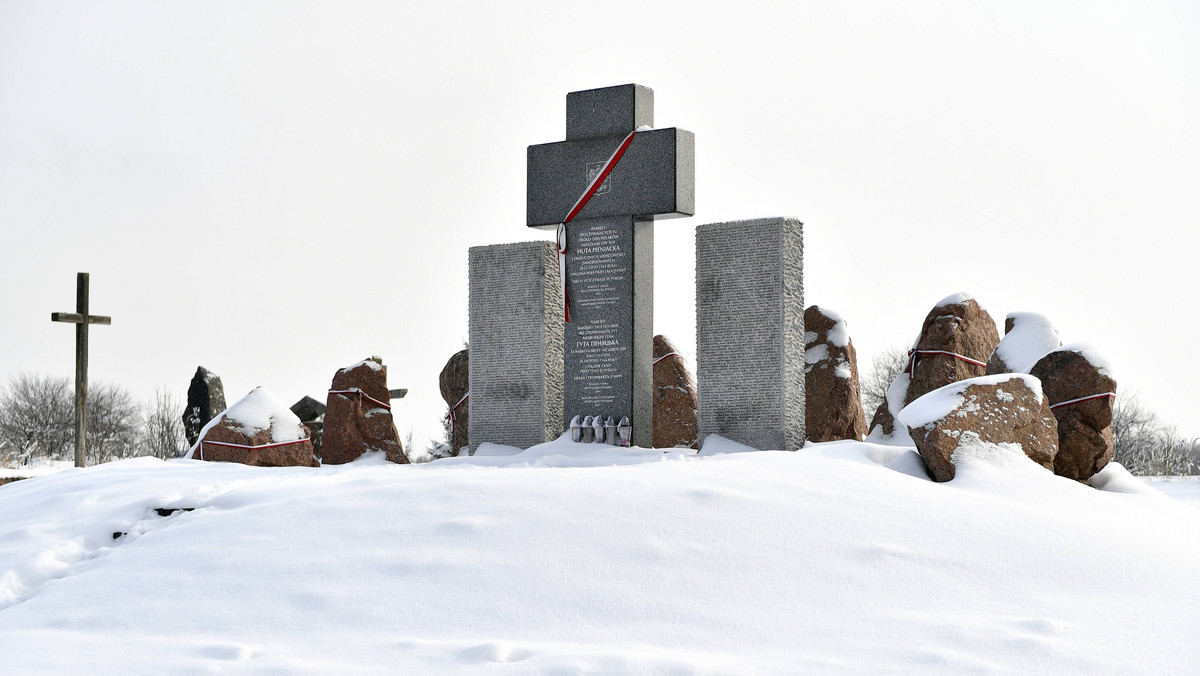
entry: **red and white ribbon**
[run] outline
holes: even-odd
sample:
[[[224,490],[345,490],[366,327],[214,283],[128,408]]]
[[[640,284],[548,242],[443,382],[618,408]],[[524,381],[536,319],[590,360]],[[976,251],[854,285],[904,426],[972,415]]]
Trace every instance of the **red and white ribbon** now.
[[[557,243],[560,274],[560,281],[564,304],[564,321],[570,323],[569,302],[567,291],[567,284],[566,263],[567,241],[566,225],[572,221],[590,200],[609,175],[628,148],[637,132],[636,130],[630,132],[619,146],[606,161],[599,173],[595,176],[558,226],[557,235]]]
[[[360,399],[360,403],[364,398],[376,404],[380,407],[390,411],[391,407],[389,403],[383,402],[368,395],[360,389],[354,388],[355,389],[341,390],[330,390],[327,394],[350,395],[358,395]]]
[[[469,391],[453,406],[452,406],[444,418],[450,421],[451,440],[453,443],[453,436],[456,425],[456,417],[455,410],[467,401],[470,395]]]
[[[660,362],[669,357],[674,356],[680,356],[678,352],[669,352],[656,359],[652,362],[652,365],[656,365]]]
[[[201,440],[199,450],[199,459],[203,461],[203,450],[205,444],[224,447],[250,449],[262,449],[285,446],[304,443],[311,440],[308,438],[304,439],[253,446],[224,442]]]
[[[908,352],[909,360],[908,369],[910,377],[915,377],[915,370],[917,359],[920,355],[927,355],[927,354],[951,356],[975,365],[986,367],[987,363],[967,357],[963,355],[949,351],[939,350],[919,350],[913,349]]]
[[[1082,397],[1065,401],[1050,405],[1049,409],[1052,409],[1091,400],[1106,398],[1114,398],[1117,396],[1115,392],[1110,392]]]

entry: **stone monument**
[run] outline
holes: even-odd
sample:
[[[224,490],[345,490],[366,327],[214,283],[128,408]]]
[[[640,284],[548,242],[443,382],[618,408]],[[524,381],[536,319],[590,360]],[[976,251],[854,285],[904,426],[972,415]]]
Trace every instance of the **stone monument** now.
[[[565,320],[564,400],[559,429],[565,428],[572,417],[585,415],[631,419],[633,445],[652,446],[653,218],[689,216],[694,213],[694,137],[689,131],[673,128],[653,130],[653,90],[634,84],[568,93],[565,141],[529,146],[527,158],[527,226],[556,229],[563,302],[559,309]],[[476,419],[475,369],[472,365],[472,429]]]
[[[713,433],[762,450],[798,450],[805,442],[805,348],[802,223],[790,218],[762,219],[700,225],[696,233],[697,360],[700,440]]]
[[[474,247],[469,250],[469,397],[466,404],[469,448],[476,449],[484,441],[525,448],[557,438],[562,432],[563,324],[562,301],[555,244],[539,241]]]
[[[227,407],[220,376],[199,365],[190,383],[187,394],[187,405],[182,417],[186,437],[190,446],[195,444],[203,427]]]

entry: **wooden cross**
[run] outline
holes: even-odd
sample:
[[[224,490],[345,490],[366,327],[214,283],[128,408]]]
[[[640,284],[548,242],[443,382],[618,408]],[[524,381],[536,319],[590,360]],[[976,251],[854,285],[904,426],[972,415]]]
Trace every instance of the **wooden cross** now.
[[[89,310],[89,273],[81,272],[77,274],[77,308],[75,313],[51,313],[52,321],[76,324],[76,374],[75,419],[75,467],[86,467],[86,457],[88,341],[88,329],[90,324],[111,325],[111,317],[90,315]]]

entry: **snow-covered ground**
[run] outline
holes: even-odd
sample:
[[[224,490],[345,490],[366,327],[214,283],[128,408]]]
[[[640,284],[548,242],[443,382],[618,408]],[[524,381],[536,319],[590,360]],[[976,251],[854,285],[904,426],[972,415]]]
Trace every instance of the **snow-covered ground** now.
[[[44,460],[31,465],[23,466],[19,468],[0,467],[0,479],[7,478],[27,478],[48,475],[66,469],[75,467],[73,461],[56,461]]]
[[[1154,481],[1175,500],[1112,465],[1089,487],[1057,476],[998,446],[963,452],[955,480],[938,485],[921,476],[912,450],[852,442],[818,444],[796,452],[746,452],[718,439],[700,454],[585,447],[561,441],[526,451],[489,446],[487,454],[400,467],[372,456],[342,467],[267,469],[220,463],[140,459],[57,473],[0,487],[0,670],[13,674],[248,673],[583,673],[644,674],[945,673],[1196,673],[1200,668],[1200,481]]]

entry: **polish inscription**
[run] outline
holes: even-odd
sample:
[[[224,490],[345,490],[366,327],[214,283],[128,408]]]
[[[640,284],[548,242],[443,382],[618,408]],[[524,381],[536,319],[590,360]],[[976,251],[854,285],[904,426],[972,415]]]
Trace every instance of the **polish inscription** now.
[[[612,415],[628,410],[632,361],[630,325],[632,282],[631,257],[631,235],[627,229],[601,219],[575,224],[568,279],[571,286],[572,320],[567,326],[567,339],[572,359],[568,360],[567,377],[580,402],[592,408],[582,413]]]

